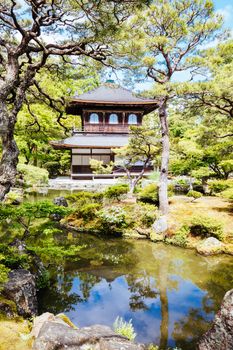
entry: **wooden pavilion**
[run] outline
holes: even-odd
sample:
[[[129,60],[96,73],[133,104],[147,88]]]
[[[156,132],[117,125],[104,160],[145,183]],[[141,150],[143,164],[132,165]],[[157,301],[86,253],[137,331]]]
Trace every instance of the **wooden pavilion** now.
[[[67,113],[81,117],[81,128],[73,130],[73,135],[63,140],[50,142],[55,149],[70,149],[72,157],[71,166],[71,178],[75,179],[92,178],[92,171],[89,162],[91,158],[99,160],[106,164],[114,160],[114,154],[112,149],[121,147],[126,145],[128,141],[130,128],[131,125],[141,125],[143,116],[158,108],[158,104],[155,100],[140,98],[133,95],[129,90],[103,85],[95,90],[76,96],[69,101],[66,109]],[[112,176],[118,176],[115,172]]]

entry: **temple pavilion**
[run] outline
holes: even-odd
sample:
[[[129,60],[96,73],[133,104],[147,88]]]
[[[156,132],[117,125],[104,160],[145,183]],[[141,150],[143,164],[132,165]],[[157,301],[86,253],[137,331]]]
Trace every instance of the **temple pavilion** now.
[[[72,115],[81,117],[81,129],[73,129],[73,135],[63,140],[50,142],[55,149],[67,149],[71,150],[71,179],[93,178],[89,162],[91,158],[99,160],[106,164],[114,160],[114,154],[113,149],[121,147],[126,145],[128,141],[130,128],[131,125],[141,125],[143,116],[158,108],[158,104],[155,100],[140,98],[133,95],[131,91],[121,88],[112,87],[107,85],[104,85],[96,89],[73,98],[69,101],[66,108],[66,112]],[[111,176],[118,176],[115,172]]]

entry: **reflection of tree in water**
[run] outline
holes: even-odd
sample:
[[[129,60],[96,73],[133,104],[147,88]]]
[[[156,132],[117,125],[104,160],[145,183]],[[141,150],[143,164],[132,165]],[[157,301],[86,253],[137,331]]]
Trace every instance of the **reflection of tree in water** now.
[[[202,306],[200,307],[190,309],[188,315],[180,321],[175,323],[173,333],[173,337],[176,342],[176,346],[181,348],[190,350],[195,348],[195,345],[199,337],[205,333],[210,327],[211,323],[210,321],[218,310],[226,291],[232,288],[232,271],[233,263],[227,264],[219,261],[218,264],[213,265],[207,279],[204,284],[203,281],[195,281],[195,284],[200,287],[204,291],[206,291],[206,295],[202,298]],[[212,262],[210,260],[206,262]],[[190,278],[192,278],[191,274]]]
[[[127,281],[128,285],[128,289],[130,292],[130,301],[129,303],[130,309],[134,311],[139,310],[147,310],[148,308],[145,302],[146,298],[153,298],[153,299],[157,298],[158,294],[158,292],[155,286],[155,280],[145,273],[144,274],[135,276],[136,275],[130,275],[126,276]]]
[[[183,316],[181,321],[176,321],[172,335],[178,347],[189,350],[193,349],[193,344],[199,335],[205,332],[209,321],[219,306],[224,294],[231,286],[229,279],[233,267],[229,263],[229,259],[223,257],[219,258],[215,257],[207,258],[197,256],[190,251],[148,242],[131,243],[121,240],[113,240],[108,242],[91,238],[85,249],[80,252],[82,259],[76,264],[69,263],[65,265],[69,271],[61,275],[50,288],[49,295],[42,295],[43,310],[48,310],[55,313],[72,310],[72,305],[80,303],[89,299],[91,291],[102,279],[110,283],[120,276],[125,276],[130,294],[129,307],[134,312],[148,310],[149,299],[160,299],[161,308],[160,345],[161,350],[167,349],[169,338],[168,328],[169,324],[168,291],[179,289],[179,293],[183,293],[182,288],[188,283],[207,293],[206,295],[200,294],[192,298],[198,298],[198,306],[190,309],[187,316]],[[71,294],[74,278],[78,278],[78,294],[75,290]],[[181,307],[177,304],[177,310]],[[155,333],[154,338],[159,334]]]
[[[76,304],[82,301],[81,297],[76,293],[70,293],[73,283],[74,276],[70,274],[66,274],[62,273],[57,276],[56,280],[51,283],[49,287],[49,293],[47,293],[47,290],[42,290],[38,293],[39,301],[40,313],[47,311],[56,314],[63,312],[67,312],[74,309],[72,305]]]
[[[82,301],[86,301],[89,299],[90,295],[90,293],[93,287],[102,280],[102,278],[97,276],[92,275],[92,274],[80,272],[81,273],[76,273],[76,277],[78,277],[80,281],[80,283],[79,288],[82,293]]]

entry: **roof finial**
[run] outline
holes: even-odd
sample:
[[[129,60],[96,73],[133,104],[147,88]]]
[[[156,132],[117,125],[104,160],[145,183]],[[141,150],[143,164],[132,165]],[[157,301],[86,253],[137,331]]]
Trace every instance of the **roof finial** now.
[[[112,72],[109,72],[108,74],[108,78],[105,83],[108,84],[115,84],[115,81],[112,77]]]

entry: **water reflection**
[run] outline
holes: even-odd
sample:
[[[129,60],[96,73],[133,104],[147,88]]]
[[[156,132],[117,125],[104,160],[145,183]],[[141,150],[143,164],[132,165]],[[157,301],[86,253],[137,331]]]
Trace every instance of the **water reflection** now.
[[[189,350],[194,349],[194,344],[197,339],[209,326],[225,292],[232,287],[233,258],[227,256],[211,257],[199,257],[192,251],[144,241],[129,242],[121,240],[112,240],[108,242],[95,238],[87,237],[87,246],[78,267],[68,264],[59,273],[50,289],[41,293],[40,298],[41,312],[45,310],[56,313],[65,311],[72,321],[80,326],[98,323],[112,325],[117,316],[121,316],[127,320],[132,319],[137,335],[137,340],[146,343],[152,342],[160,345],[160,349],[165,349],[169,346],[177,346]]]

